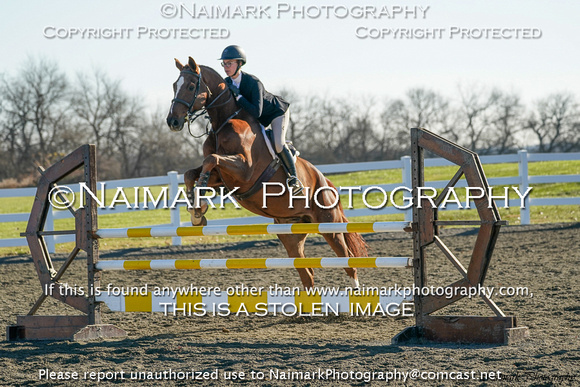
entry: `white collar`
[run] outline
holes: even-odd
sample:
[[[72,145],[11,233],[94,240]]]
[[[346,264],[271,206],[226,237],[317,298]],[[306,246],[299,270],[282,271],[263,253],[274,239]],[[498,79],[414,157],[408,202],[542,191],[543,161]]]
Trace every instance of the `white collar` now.
[[[238,77],[236,78],[231,78],[233,84],[237,87],[239,87],[240,84],[242,79],[242,73],[240,70]]]

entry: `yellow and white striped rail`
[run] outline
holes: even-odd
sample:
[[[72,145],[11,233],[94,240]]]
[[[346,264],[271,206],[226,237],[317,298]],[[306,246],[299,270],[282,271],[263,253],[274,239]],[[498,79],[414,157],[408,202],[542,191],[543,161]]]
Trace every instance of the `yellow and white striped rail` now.
[[[374,315],[388,311],[393,314],[403,301],[412,301],[412,295],[406,296],[402,294],[383,295],[370,293],[357,295],[343,291],[333,294],[323,294],[319,293],[309,295],[302,291],[291,294],[285,294],[266,291],[255,294],[242,294],[228,295],[223,291],[218,294],[211,292],[207,294],[193,294],[159,295],[152,292],[147,292],[143,294],[121,294],[117,295],[102,293],[96,297],[98,302],[104,302],[112,312],[159,312],[179,316],[222,315],[235,314],[272,314],[290,316],[303,314],[320,315],[326,315],[338,313],[349,313],[353,315]]]
[[[96,234],[100,238],[123,238],[146,237],[173,237],[196,236],[235,235],[255,235],[278,234],[343,233],[402,232],[410,227],[410,222],[400,221],[402,222],[363,222],[341,223],[305,223],[283,224],[241,225],[219,225],[209,226],[169,227],[128,228],[106,229],[99,229]]]
[[[405,257],[331,257],[327,258],[244,258],[222,259],[192,259],[170,260],[107,260],[99,261],[96,265],[96,269],[109,271],[114,270],[181,270],[204,269],[234,269],[311,268],[385,268],[408,267],[412,266],[412,259]]]

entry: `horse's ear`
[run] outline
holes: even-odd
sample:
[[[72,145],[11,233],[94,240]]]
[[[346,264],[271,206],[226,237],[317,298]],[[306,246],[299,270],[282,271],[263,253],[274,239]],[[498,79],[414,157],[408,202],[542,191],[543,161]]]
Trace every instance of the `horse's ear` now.
[[[184,67],[181,63],[177,58],[174,58],[175,60],[176,67],[181,71]]]
[[[195,73],[199,74],[200,72],[199,66],[196,63],[194,59],[190,56],[189,59],[188,63],[190,67]]]

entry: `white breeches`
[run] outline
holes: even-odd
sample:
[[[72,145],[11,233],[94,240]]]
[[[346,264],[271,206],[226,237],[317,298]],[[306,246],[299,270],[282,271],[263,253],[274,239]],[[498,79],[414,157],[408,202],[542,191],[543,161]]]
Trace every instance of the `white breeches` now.
[[[273,131],[274,136],[274,140],[275,152],[280,153],[283,149],[283,147],[286,141],[285,138],[287,129],[289,122],[290,113],[289,108],[283,115],[275,118],[271,123],[271,127]]]

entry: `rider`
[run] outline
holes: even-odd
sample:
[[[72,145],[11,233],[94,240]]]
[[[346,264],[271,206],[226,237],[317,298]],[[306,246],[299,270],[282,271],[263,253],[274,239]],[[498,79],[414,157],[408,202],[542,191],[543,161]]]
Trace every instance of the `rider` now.
[[[258,120],[265,128],[270,124],[274,135],[275,150],[288,173],[287,186],[296,195],[300,194],[304,188],[302,182],[298,179],[294,160],[285,142],[285,136],[289,120],[289,103],[279,96],[274,95],[266,91],[260,80],[255,76],[241,71],[241,67],[246,63],[246,52],[240,47],[232,44],[224,49],[219,59],[227,75],[226,82],[236,99],[239,105]]]

